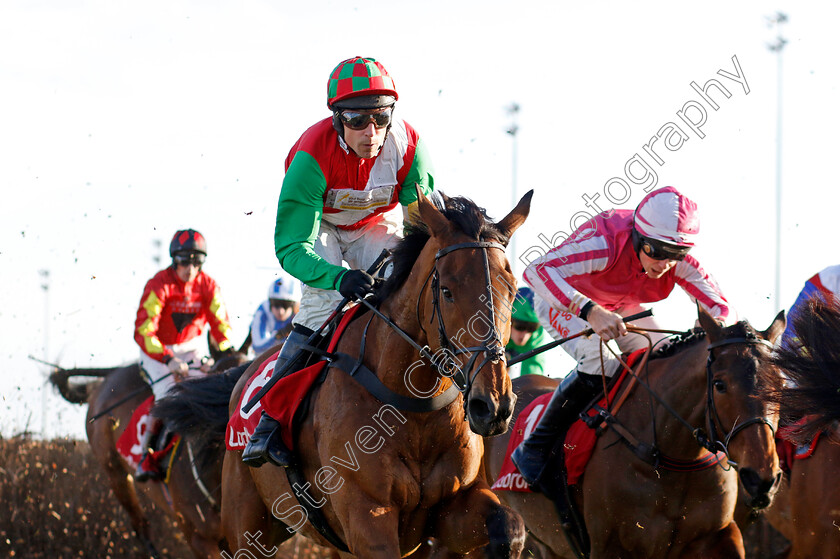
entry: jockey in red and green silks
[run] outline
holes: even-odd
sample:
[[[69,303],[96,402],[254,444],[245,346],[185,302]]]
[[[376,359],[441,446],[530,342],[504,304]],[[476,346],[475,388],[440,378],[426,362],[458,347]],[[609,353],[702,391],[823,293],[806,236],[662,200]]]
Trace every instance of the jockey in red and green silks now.
[[[417,202],[415,183],[427,196],[432,192],[434,184],[430,159],[418,134],[408,123],[391,115],[398,96],[392,80],[381,64],[373,60],[357,57],[340,63],[331,74],[328,83],[328,106],[334,114],[306,130],[286,157],[286,174],[279,197],[275,234],[275,251],[281,266],[304,283],[300,310],[294,323],[314,330],[327,318],[341,298],[342,285],[348,281],[346,292],[353,293],[352,286],[364,291],[372,286],[361,274],[385,248],[393,246],[402,235],[403,220],[410,219]],[[353,130],[358,121],[366,126],[364,130]],[[372,116],[386,114],[379,123]],[[343,259],[353,270],[342,267]]]
[[[302,296],[291,334],[287,337],[274,365],[276,371],[298,353],[344,297],[362,297],[373,290],[374,280],[366,271],[385,248],[392,248],[403,236],[403,223],[417,221],[417,188],[429,196],[434,186],[431,163],[423,143],[414,128],[393,114],[398,95],[391,77],[382,65],[374,59],[355,57],[339,63],[329,76],[327,87],[327,104],[333,115],[308,128],[293,146],[285,161],[286,173],[279,196],[274,242],[276,255],[283,269],[303,283]],[[257,468],[267,461],[281,467],[290,464],[291,455],[282,442],[279,423],[264,412],[243,453],[243,462]]]

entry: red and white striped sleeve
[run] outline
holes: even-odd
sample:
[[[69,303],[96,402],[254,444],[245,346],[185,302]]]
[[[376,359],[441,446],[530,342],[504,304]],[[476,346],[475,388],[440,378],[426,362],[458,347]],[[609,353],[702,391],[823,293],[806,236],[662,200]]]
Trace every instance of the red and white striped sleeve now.
[[[534,290],[537,294],[558,309],[564,308],[579,316],[582,308],[591,300],[572,286],[574,280],[605,269],[610,261],[611,250],[604,236],[596,233],[584,239],[565,242],[530,264],[524,272],[524,279]]]
[[[704,271],[697,260],[689,254],[683,261],[679,261],[675,267],[675,276],[677,284],[688,294],[692,301],[698,302],[713,318],[722,320],[728,324],[730,318],[730,306],[713,277]]]

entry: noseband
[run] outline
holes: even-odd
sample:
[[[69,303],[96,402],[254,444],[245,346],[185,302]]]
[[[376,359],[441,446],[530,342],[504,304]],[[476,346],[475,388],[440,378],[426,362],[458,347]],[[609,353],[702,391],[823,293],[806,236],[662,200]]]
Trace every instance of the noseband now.
[[[431,282],[433,313],[429,320],[431,324],[437,316],[439,341],[441,347],[446,353],[445,359],[436,361],[436,366],[441,375],[450,378],[464,396],[465,407],[474,381],[479,372],[488,362],[497,363],[504,358],[504,346],[501,342],[501,337],[496,327],[495,310],[487,249],[493,248],[505,251],[505,246],[497,242],[481,241],[475,241],[451,245],[440,249],[435,256],[435,264],[425,283]],[[458,347],[453,344],[447,332],[440,308],[440,295],[441,289],[437,265],[441,258],[457,250],[481,248],[483,257],[486,293],[479,298],[490,310],[491,331],[484,345],[469,347]],[[462,354],[471,354],[466,364],[459,368],[455,357]],[[469,373],[480,354],[485,354],[484,359],[470,378]],[[422,294],[422,289],[417,302],[417,313],[418,319]],[[421,323],[421,328],[425,334],[427,332]]]
[[[773,345],[769,342],[757,336],[749,331],[744,337],[728,338],[710,344],[707,348],[709,352],[706,365],[707,381],[707,423],[709,431],[708,436],[699,429],[695,431],[695,437],[702,446],[713,452],[722,451],[729,455],[728,446],[732,439],[745,428],[755,424],[765,424],[771,429],[771,434],[775,434],[775,429],[769,420],[765,417],[753,417],[733,426],[726,436],[722,438],[717,428],[722,425],[714,400],[714,394],[712,364],[715,360],[714,348],[735,344],[762,345],[772,349]],[[729,464],[737,468],[737,464],[730,459]]]

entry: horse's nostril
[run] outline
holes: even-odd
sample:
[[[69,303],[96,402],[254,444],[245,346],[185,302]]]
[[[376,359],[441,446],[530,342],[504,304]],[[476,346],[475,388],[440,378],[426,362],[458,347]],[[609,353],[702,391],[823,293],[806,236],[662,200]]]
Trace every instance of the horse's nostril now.
[[[493,415],[490,405],[482,398],[472,398],[469,405],[469,412],[473,417],[474,419],[481,420],[485,420]]]
[[[742,468],[739,472],[739,477],[744,488],[750,495],[755,496],[758,494],[761,483],[760,477],[756,471],[751,468]]]

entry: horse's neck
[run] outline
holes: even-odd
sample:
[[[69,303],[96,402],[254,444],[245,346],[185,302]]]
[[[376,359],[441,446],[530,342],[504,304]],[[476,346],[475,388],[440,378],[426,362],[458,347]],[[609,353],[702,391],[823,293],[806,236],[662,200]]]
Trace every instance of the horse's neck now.
[[[374,318],[366,335],[366,344],[369,348],[365,352],[373,366],[372,370],[386,386],[400,394],[416,396],[420,393],[424,394],[438,383],[440,378],[429,362],[421,357],[417,349],[410,344],[390,326],[378,318]],[[393,321],[398,327],[421,347],[426,346],[428,339],[417,315],[417,304],[422,288],[422,282],[413,282],[409,280],[389,297],[381,306],[381,311]],[[427,331],[436,333],[437,324],[423,324]],[[441,384],[439,393],[445,387]],[[419,277],[419,272],[411,276]]]
[[[651,389],[681,418],[694,428],[701,427],[705,430],[706,386],[705,364],[707,357],[706,343],[702,341],[667,358],[651,361],[649,385]],[[658,402],[654,402],[656,435],[658,445],[664,453],[679,458],[685,458],[689,455],[698,455],[706,453],[695,440],[690,429]],[[642,390],[642,401],[653,402],[647,391]]]

